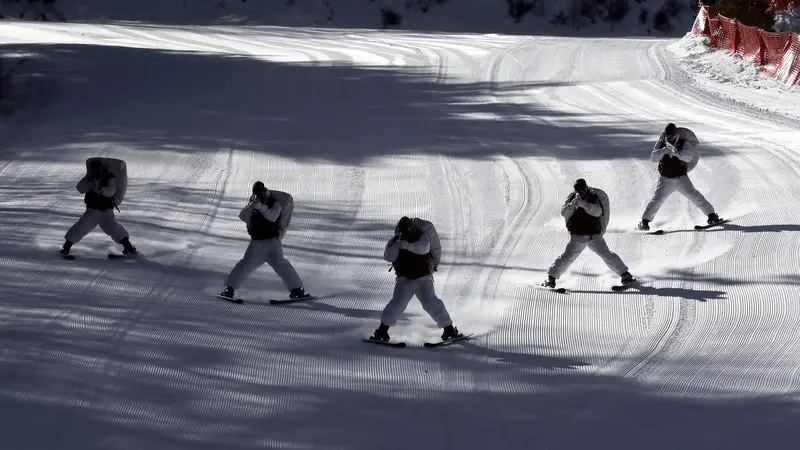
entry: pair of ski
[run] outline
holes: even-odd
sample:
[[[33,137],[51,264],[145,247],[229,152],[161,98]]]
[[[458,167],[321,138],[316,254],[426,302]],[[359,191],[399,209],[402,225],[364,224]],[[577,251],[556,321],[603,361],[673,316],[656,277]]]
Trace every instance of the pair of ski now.
[[[631,288],[632,287],[641,286],[641,281],[637,281],[632,283],[621,285],[615,285],[610,287],[611,291],[617,292],[621,292]],[[566,288],[560,287],[552,288],[545,286],[537,285],[538,288],[555,292],[561,294],[565,294],[568,292]]]
[[[467,340],[471,338],[474,334],[467,334],[460,337],[437,341],[438,342],[426,342],[422,345],[426,348],[432,348],[439,347],[448,346],[455,342],[463,340]],[[367,338],[362,339],[364,342],[387,346],[397,348],[404,348],[407,346],[406,342],[400,341],[384,341]]]
[[[724,224],[730,222],[730,219],[726,219],[712,224],[700,225],[695,225],[694,228],[695,231],[700,231],[708,229],[712,227]],[[651,235],[663,235],[666,231],[662,229],[658,229],[660,230],[646,231],[644,232]]]
[[[121,254],[109,253],[107,256],[108,259],[119,259],[132,258],[137,256],[139,255],[127,255]],[[76,257],[73,255],[61,255],[63,259],[73,261],[71,260],[76,260]]]
[[[310,295],[297,298],[281,299],[282,300],[273,299],[268,302],[273,305],[278,304],[288,304],[307,301],[314,300],[320,298]],[[216,294],[217,297],[228,301],[237,304],[243,304],[245,299],[239,298],[233,298],[224,296],[220,294]]]

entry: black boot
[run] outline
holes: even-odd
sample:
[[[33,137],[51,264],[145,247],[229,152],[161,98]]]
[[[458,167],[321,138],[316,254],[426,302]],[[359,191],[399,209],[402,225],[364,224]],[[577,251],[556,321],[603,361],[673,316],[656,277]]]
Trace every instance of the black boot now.
[[[621,275],[621,282],[624,286],[625,285],[637,282],[637,280],[627,271]]]
[[[136,255],[137,251],[135,247],[131,244],[128,237],[124,237],[120,242],[123,246],[123,254],[126,255]]]
[[[642,219],[638,225],[637,226],[637,230],[644,231],[649,231],[650,229],[648,220]]]
[[[453,325],[449,325],[446,327],[444,327],[442,336],[442,340],[446,340],[463,337],[464,336],[460,333],[459,333],[457,327],[456,329]]]
[[[290,299],[294,299],[311,297],[311,295],[306,292],[305,291],[302,287],[297,287],[299,288],[292,289],[290,292],[290,296],[289,294]]]
[[[73,246],[73,243],[67,240],[63,245],[61,250],[59,251],[62,255],[66,256],[70,254],[71,247]]]
[[[381,323],[374,333],[369,339],[371,340],[384,341],[389,341],[390,337],[388,333],[389,326]]]
[[[712,213],[708,215],[707,223],[710,225],[723,221],[722,220],[716,213]]]
[[[234,288],[227,286],[224,291],[219,294],[221,296],[226,298],[231,299],[234,297]]]
[[[555,288],[556,284],[556,280],[553,276],[548,276],[546,280],[541,284],[541,286],[551,288]]]

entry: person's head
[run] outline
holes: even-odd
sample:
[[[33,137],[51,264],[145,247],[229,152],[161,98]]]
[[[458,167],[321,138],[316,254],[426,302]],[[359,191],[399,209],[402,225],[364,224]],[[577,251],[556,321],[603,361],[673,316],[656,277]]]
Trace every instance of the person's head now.
[[[590,191],[588,185],[584,179],[580,178],[581,179],[576,180],[573,186],[574,190],[579,196],[583,198],[587,196]]]
[[[256,181],[252,187],[252,194],[258,198],[261,202],[265,202],[267,198],[268,198],[270,194],[269,189],[265,187],[264,183],[261,181]]]
[[[665,128],[664,131],[664,135],[669,138],[673,136],[677,132],[677,128],[675,124],[673,123],[668,123]]]
[[[412,231],[413,227],[413,223],[411,219],[407,216],[403,216],[397,223],[395,230],[396,235],[401,236],[406,236]]]
[[[105,172],[105,167],[102,161],[98,159],[91,159],[88,165],[88,173],[91,178],[100,178]]]

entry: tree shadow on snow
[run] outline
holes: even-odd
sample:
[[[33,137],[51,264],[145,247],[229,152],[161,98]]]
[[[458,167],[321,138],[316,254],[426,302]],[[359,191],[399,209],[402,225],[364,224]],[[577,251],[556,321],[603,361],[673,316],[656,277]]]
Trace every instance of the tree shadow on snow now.
[[[607,126],[607,118],[552,110],[538,104],[504,101],[507,96],[524,95],[525,91],[566,85],[558,81],[535,81],[527,83],[465,83],[441,78],[426,68],[358,66],[340,60],[327,63],[277,63],[245,55],[223,55],[90,45],[12,45],[7,49],[35,54],[31,70],[38,72],[41,93],[33,100],[47,106],[29,120],[47,123],[46,131],[26,132],[23,127],[6,145],[15,149],[20,161],[83,161],[86,145],[125,146],[143,151],[197,154],[225,149],[248,151],[297,159],[348,164],[366,164],[370,158],[393,155],[441,155],[480,160],[494,155],[517,156],[557,156],[562,159],[646,159],[661,125],[643,121],[616,128]],[[719,153],[710,147],[703,152],[706,157]],[[481,100],[492,96],[498,101]]]
[[[463,341],[456,344],[450,344],[456,347],[464,347],[469,352],[486,358],[491,361],[501,363],[507,363],[524,366],[529,366],[550,369],[574,369],[579,367],[590,366],[591,364],[576,359],[546,356],[532,353],[523,353],[491,349],[487,347],[473,344],[468,341]]]
[[[652,381],[640,383],[591,371],[600,358],[543,350],[498,349],[480,340],[439,349],[392,349],[359,342],[370,309],[363,305],[376,293],[373,279],[352,293],[295,308],[268,308],[237,305],[198,296],[198,282],[208,274],[171,273],[156,265],[139,271],[113,264],[69,265],[6,253],[0,261],[0,380],[0,419],[4,425],[4,442],[11,448],[58,448],[68,450],[100,447],[113,440],[124,448],[193,449],[288,447],[387,449],[427,448],[434,441],[469,449],[502,448],[583,448],[602,442],[625,442],[629,448],[702,448],[750,449],[769,439],[771,449],[793,449],[796,424],[800,417],[796,403],[787,398],[756,397],[731,400],[725,392],[700,393],[696,400],[687,395],[685,386],[660,385]],[[740,370],[702,358],[695,361],[660,361],[656,369],[697,371]],[[638,357],[629,361],[617,356],[617,364],[640,366]]]

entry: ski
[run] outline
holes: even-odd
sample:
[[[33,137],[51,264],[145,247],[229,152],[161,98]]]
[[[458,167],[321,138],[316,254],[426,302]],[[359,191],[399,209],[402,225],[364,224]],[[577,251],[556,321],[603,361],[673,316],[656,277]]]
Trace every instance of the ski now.
[[[535,285],[540,289],[546,290],[562,294],[566,294],[567,293],[566,289],[562,287],[552,288],[545,286],[539,285]]]
[[[626,290],[632,287],[633,286],[627,285],[616,285],[611,287],[611,290],[617,292],[621,292]]]
[[[224,296],[220,294],[217,294],[216,297],[223,299],[236,304],[242,304],[244,303],[243,299],[239,298],[233,298]]]
[[[133,258],[139,255],[140,254],[129,255],[110,253],[107,255],[108,259],[120,259]]]
[[[424,345],[425,348],[431,348],[438,347],[447,346],[455,342],[463,340],[467,340],[473,336],[473,334],[468,334],[460,337],[443,340],[436,342],[425,342]]]
[[[305,301],[314,300],[318,298],[311,295],[301,297],[297,298],[281,299],[282,300],[273,299],[268,302],[271,304],[285,304],[301,302]]]
[[[730,219],[726,219],[718,222],[716,222],[712,224],[701,225],[697,225],[693,228],[696,230],[705,230],[710,228],[716,226],[727,223],[731,220]]]
[[[611,290],[616,292],[620,292],[625,291],[633,287],[637,287],[642,285],[640,281],[636,281],[634,282],[622,285],[615,285],[611,287]]]
[[[649,230],[642,230],[634,227],[633,231],[640,234],[657,235],[661,235],[665,233],[666,232],[662,229],[653,230],[647,229]]]
[[[407,347],[405,342],[393,341],[386,341],[376,340],[368,338],[364,338],[363,341],[365,342],[382,345],[388,346],[396,348],[403,348]]]
[[[66,260],[70,260],[71,261],[76,259],[77,258],[73,255],[61,255],[62,258]]]

